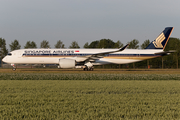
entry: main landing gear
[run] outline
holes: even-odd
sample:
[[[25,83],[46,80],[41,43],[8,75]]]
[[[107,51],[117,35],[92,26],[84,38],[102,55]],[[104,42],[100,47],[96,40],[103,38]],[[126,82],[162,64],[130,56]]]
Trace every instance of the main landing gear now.
[[[87,67],[82,69],[85,71],[93,71],[95,69],[93,67],[89,68]]]
[[[93,71],[94,69],[93,64],[92,63],[88,61],[89,62],[87,62],[84,64],[85,66],[86,67],[82,70],[87,71]]]

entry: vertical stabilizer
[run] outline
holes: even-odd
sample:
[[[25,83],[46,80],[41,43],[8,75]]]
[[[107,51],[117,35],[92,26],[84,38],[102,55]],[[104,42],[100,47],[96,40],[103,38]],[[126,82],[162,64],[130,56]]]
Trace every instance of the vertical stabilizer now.
[[[166,27],[163,32],[161,32],[159,36],[153,41],[150,43],[146,49],[164,49],[168,41],[172,31],[174,27]]]

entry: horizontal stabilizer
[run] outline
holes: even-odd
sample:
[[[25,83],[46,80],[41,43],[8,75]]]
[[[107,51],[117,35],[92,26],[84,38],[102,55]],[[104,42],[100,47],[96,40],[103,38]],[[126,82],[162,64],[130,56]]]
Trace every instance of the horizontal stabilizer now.
[[[160,55],[165,55],[176,52],[176,50],[169,50],[171,51],[166,51],[155,53],[153,54]]]

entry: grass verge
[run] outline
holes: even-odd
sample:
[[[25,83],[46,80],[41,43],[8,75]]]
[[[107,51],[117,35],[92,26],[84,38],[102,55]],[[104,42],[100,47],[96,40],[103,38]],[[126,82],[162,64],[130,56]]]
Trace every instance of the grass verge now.
[[[72,73],[0,73],[0,80],[180,80],[180,74],[103,74],[81,73],[76,74]]]

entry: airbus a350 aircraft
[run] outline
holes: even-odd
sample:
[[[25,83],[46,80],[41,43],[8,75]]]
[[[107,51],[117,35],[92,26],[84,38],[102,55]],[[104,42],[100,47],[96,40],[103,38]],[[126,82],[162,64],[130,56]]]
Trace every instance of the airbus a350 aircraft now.
[[[171,53],[171,51],[164,51],[164,49],[168,41],[170,36],[173,29],[173,27],[166,27],[160,34],[156,39],[149,44],[147,48],[143,50],[135,49],[126,49],[127,45],[120,49],[25,49],[15,50],[9,53],[8,54],[3,60],[3,62],[9,63],[12,67],[13,65],[13,70],[16,70],[15,65],[16,64],[57,64],[59,69],[60,68],[82,68],[85,70],[93,70],[93,66],[95,65],[114,64],[125,64],[142,61],[143,60],[159,57]]]

